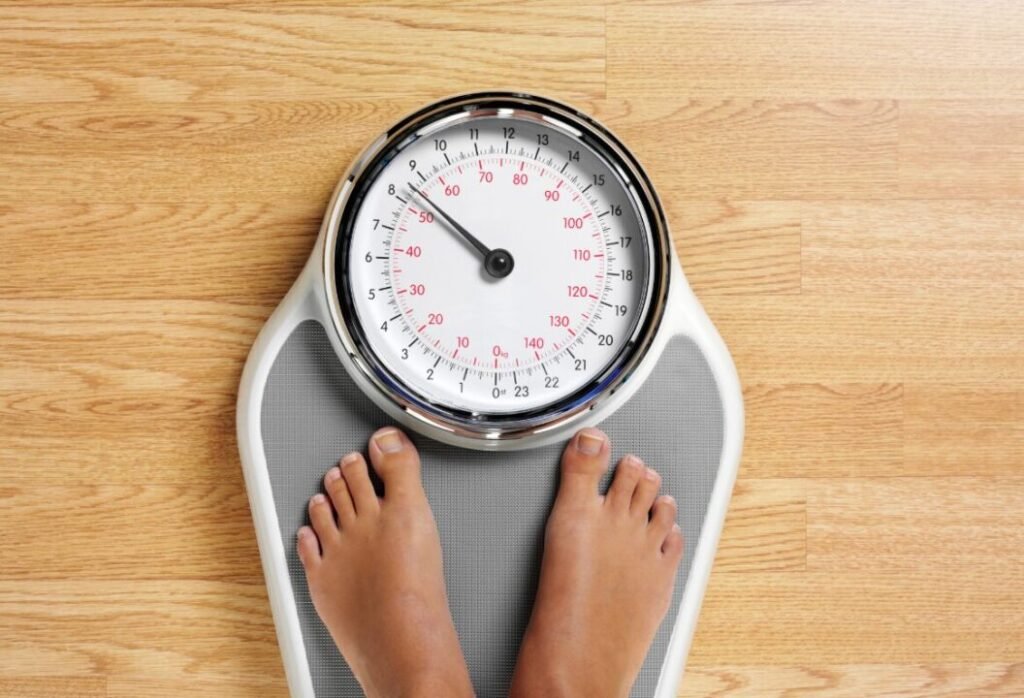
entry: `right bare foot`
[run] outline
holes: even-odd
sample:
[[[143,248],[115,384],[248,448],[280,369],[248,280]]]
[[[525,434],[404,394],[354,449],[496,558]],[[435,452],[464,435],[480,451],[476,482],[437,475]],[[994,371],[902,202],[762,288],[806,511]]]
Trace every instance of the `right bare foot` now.
[[[443,574],[439,535],[420,479],[420,460],[413,443],[395,427],[376,431],[368,446],[370,461],[384,483],[384,497],[378,498],[370,479],[366,461],[360,453],[351,453],[325,475],[324,483],[328,496],[317,494],[308,503],[312,527],[304,526],[298,531],[298,549],[316,610],[368,696],[425,697],[472,696],[473,690],[448,606]]]
[[[608,466],[610,447],[607,437],[597,429],[583,429],[569,443],[562,457],[562,476],[558,494],[547,525],[540,581],[531,619],[521,647],[510,693],[511,697],[627,697],[659,625],[670,604],[674,580],[684,547],[681,531],[675,523],[676,504],[670,496],[657,497],[661,478],[633,455],[620,460],[607,496],[598,495],[598,483]]]

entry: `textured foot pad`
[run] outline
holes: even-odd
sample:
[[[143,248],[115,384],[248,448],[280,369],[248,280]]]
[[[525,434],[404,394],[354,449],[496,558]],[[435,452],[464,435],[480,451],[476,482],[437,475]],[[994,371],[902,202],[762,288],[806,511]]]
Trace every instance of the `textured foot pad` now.
[[[544,525],[557,487],[560,445],[507,453],[478,452],[455,448],[412,435],[422,455],[424,483],[441,533],[446,579],[454,620],[478,695],[482,698],[506,695],[523,631],[528,620],[538,576]],[[347,451],[364,450],[370,432],[391,422],[358,388],[343,369],[322,327],[313,320],[300,325],[285,344],[270,373],[262,405],[261,429],[277,513],[314,688],[318,697],[362,696],[361,690],[314,611],[295,548],[295,532],[305,522],[307,499],[319,490],[323,474]],[[683,336],[672,339],[641,391],[600,426],[611,436],[614,459],[634,451],[663,476],[662,491],[676,497],[687,548],[670,609],[649,652],[632,694],[640,698],[654,693],[719,466],[723,443],[723,414],[721,401],[711,370],[697,345]]]

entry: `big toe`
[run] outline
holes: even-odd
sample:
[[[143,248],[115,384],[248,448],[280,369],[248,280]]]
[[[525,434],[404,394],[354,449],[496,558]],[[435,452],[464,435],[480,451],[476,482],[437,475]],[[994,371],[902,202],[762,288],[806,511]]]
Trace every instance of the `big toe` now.
[[[581,430],[569,441],[562,455],[561,468],[561,481],[558,495],[559,499],[586,497],[594,497],[597,493],[598,483],[608,468],[610,449],[609,440],[603,432],[594,428],[586,428]]]
[[[401,431],[393,427],[387,427],[376,431],[369,441],[370,459],[376,471],[383,481],[385,498],[423,492],[420,476],[420,461],[418,452],[409,438]]]

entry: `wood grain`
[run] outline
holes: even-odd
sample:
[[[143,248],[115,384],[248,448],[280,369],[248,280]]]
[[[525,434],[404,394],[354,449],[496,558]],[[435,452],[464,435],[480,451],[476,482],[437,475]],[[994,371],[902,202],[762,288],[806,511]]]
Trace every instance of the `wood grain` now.
[[[58,695],[68,698],[103,698],[108,695],[108,682],[104,677],[90,676],[79,676],[77,677],[34,677],[0,678],[0,697],[7,698],[48,698]]]
[[[1024,262],[1024,235],[1019,224],[1024,216],[1024,200],[997,200],[945,199],[941,200],[856,201],[792,204],[792,214],[802,220],[802,289],[818,294],[841,292],[855,294],[868,290],[885,292],[895,298],[911,299],[923,290],[941,296],[973,291],[973,300],[980,303],[1001,289],[1021,291]]]
[[[236,677],[245,684],[247,675],[278,668],[279,658],[262,579],[250,583],[176,579],[116,581],[80,579],[73,584],[62,579],[0,582],[0,627],[5,644],[0,656],[0,670],[6,678],[17,674],[28,677],[133,676],[155,680],[200,681]],[[17,644],[6,639],[17,637]]]
[[[762,571],[755,574],[713,574],[691,654],[691,666],[743,664],[768,665],[810,665],[846,663],[916,664],[938,662],[983,662],[995,657],[1012,663],[1024,662],[1024,591],[1019,583],[1020,567],[1005,565],[999,570],[979,570],[936,563],[923,557],[917,565],[895,569],[776,571]],[[913,547],[899,551],[906,556],[914,555]]]
[[[273,306],[288,289],[308,255],[323,213],[320,206],[263,203],[193,204],[16,204],[0,208],[4,229],[4,254],[0,259],[0,297],[6,299],[180,300],[184,299],[246,303],[261,302]],[[61,271],[40,283],[37,268],[44,266]],[[146,240],[144,247],[125,244],[135,237]]]
[[[667,214],[675,225],[674,242],[689,282],[696,292],[703,294],[795,294],[801,291],[802,235],[801,219],[789,203],[718,200],[714,201],[690,201],[670,190],[666,192]]]
[[[608,71],[608,93],[640,94],[663,97],[685,93],[694,96],[740,95],[758,97],[871,98],[979,98],[1024,97],[1024,8],[1012,0],[987,0],[971,3],[948,3],[943,0],[874,0],[852,3],[837,0],[804,3],[681,3],[652,6],[624,4],[609,8]],[[643,36],[643,51],[635,43]]]
[[[782,98],[697,98],[690,89],[680,89],[678,98],[607,100],[590,106],[598,116],[610,121],[615,131],[632,146],[657,186],[670,186],[675,198],[729,198],[755,200],[875,198],[891,196],[897,191],[899,171],[899,111],[896,101],[871,99],[813,100],[789,100]],[[651,134],[662,130],[672,137],[652,139]]]
[[[1024,347],[1020,308],[1024,307],[1024,292],[1012,288],[992,289],[959,289],[945,294],[917,288],[900,294],[866,289],[854,294],[838,289],[815,293],[806,292],[796,296],[760,296],[752,297],[708,296],[705,304],[733,352],[745,384],[785,382],[841,382],[1002,383],[1019,387],[1024,381],[1024,365],[1021,360]]]
[[[245,581],[260,580],[261,571],[253,542],[246,494],[231,483],[189,485],[63,485],[57,494],[51,485],[0,486],[0,527],[8,531],[31,531],[35,522],[46,521],[49,528],[65,532],[42,547],[33,536],[18,536],[0,548],[0,569],[4,569],[4,579],[38,580],[44,568],[52,579],[78,578],[103,579],[221,579]]]
[[[807,539],[807,569],[843,572],[883,572],[948,567],[977,578],[989,572],[1024,575],[1024,527],[1019,526],[1024,497],[1021,477],[996,478],[950,477],[906,477],[819,479],[804,486],[808,516]],[[1024,608],[1016,616],[1024,620]]]
[[[748,414],[743,473],[745,477],[785,477],[797,474],[807,477],[891,475],[903,473],[904,388],[899,384],[797,384],[755,384],[744,389],[744,399]]]
[[[568,2],[318,2],[59,0],[41,5],[0,2],[0,423],[0,696],[284,696],[286,689],[238,462],[233,410],[241,366],[257,332],[305,262],[331,189],[357,153],[387,125],[431,99],[464,90],[512,86],[566,99],[603,120],[636,152],[662,195],[686,275],[734,353],[744,387],[748,426],[744,459],[680,696],[1024,696],[1024,241],[1024,8],[1012,0],[951,3],[940,0],[669,0]]]
[[[900,163],[899,189],[902,195],[920,198],[1024,198],[1024,99],[1018,99],[909,101],[901,104],[899,157]]]
[[[801,570],[805,568],[807,555],[807,502],[803,482],[798,480],[739,480],[736,484],[724,532],[715,561],[715,568],[717,573],[790,570]]]
[[[122,101],[195,102],[258,99],[291,100],[324,99],[340,93],[367,96],[413,95],[430,96],[495,83],[597,96],[604,92],[604,14],[567,7],[495,5],[482,13],[471,7],[432,6],[430,13],[414,7],[329,6],[307,7],[267,4],[255,12],[229,8],[21,7],[0,8],[0,61],[7,67],[0,81],[0,100],[22,103],[113,100]],[[525,76],[519,66],[529,59],[531,72]]]
[[[785,698],[799,694],[826,695],[836,698],[872,698],[897,695],[901,698],[927,698],[938,695],[965,698],[976,696],[991,698],[1020,696],[1024,670],[1024,664],[1015,663],[939,663],[918,665],[904,664],[823,665],[817,666],[730,666],[713,669],[692,669],[687,673],[685,689],[679,696],[714,698],[728,696],[732,698]]]

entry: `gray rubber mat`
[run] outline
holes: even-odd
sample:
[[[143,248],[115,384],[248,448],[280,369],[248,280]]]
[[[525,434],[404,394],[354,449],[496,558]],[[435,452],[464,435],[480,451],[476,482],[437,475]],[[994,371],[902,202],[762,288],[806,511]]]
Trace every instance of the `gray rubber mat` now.
[[[454,619],[477,693],[482,698],[505,695],[531,608],[541,559],[543,529],[557,484],[557,466],[562,445],[502,454],[457,449],[412,435],[422,454],[424,483],[440,529],[448,591]],[[295,531],[306,522],[307,499],[320,489],[322,476],[346,451],[363,450],[370,432],[391,422],[352,382],[337,358],[321,325],[307,320],[288,339],[270,373],[262,407],[262,431],[274,498],[316,695],[320,698],[359,696],[363,694],[314,611],[295,548]],[[631,695],[638,697],[653,695],[718,468],[723,441],[723,409],[711,371],[697,345],[681,336],[671,341],[652,375],[634,398],[601,426],[611,438],[615,458],[634,451],[663,476],[663,490],[679,501],[680,523],[688,543],[670,611],[659,630]]]

